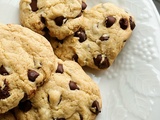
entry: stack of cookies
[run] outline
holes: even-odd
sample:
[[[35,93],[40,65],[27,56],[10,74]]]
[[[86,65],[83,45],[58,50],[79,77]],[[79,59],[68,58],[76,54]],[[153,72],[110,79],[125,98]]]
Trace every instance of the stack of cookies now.
[[[63,61],[59,59],[55,56],[51,46],[47,39],[40,35],[30,30],[19,25],[14,25],[10,24],[6,25],[0,24],[0,40],[1,38],[0,45],[0,75],[1,79],[0,84],[0,120],[10,120],[14,119],[19,120],[68,120],[66,119],[75,120],[93,120],[98,114],[101,110],[102,103],[100,94],[99,89],[97,85],[82,69],[76,62],[72,61]]]
[[[132,32],[135,27],[134,17],[128,13],[124,10],[110,3],[99,4],[93,7],[89,10],[86,9],[87,5],[84,0],[71,0],[73,1],[65,0],[44,0],[46,1],[40,0],[21,0],[20,5],[20,20],[23,26],[27,27],[38,33],[47,37],[51,44],[57,57],[63,60],[74,60],[82,66],[88,66],[92,68],[99,69],[103,69],[107,68],[112,64],[119,53],[121,51]]]
[[[81,0],[21,0],[19,5],[20,7],[20,19],[22,26],[18,25],[8,24],[6,25],[0,24],[0,32],[1,30],[0,39],[1,39],[0,44],[0,75],[1,79],[0,84],[0,120],[95,120],[97,115],[101,112],[102,105],[102,101],[99,88],[97,84],[83,71],[82,67],[87,66],[94,69],[106,69],[112,64],[117,56],[124,46],[127,40],[135,27],[134,17],[122,9],[110,3],[99,4],[88,10],[86,9],[87,5],[85,1]]]

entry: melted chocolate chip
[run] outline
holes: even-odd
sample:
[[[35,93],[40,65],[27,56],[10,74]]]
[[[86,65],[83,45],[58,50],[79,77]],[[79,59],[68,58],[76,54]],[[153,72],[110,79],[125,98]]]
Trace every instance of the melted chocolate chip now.
[[[10,95],[9,90],[9,86],[7,81],[5,79],[4,82],[4,87],[2,87],[4,88],[0,87],[0,99],[4,99],[9,97]]]
[[[54,19],[54,20],[57,26],[62,26],[63,24],[64,22],[65,24],[66,18],[64,16],[60,16]]]
[[[61,73],[61,75],[64,71],[63,66],[63,64],[58,64],[58,66],[56,72],[57,73]]]
[[[6,76],[4,75],[9,75],[9,74],[3,65],[0,67],[0,74]]]
[[[70,90],[77,90],[75,89],[79,90],[79,88],[76,83],[77,82],[70,81],[69,84]]]
[[[87,4],[86,3],[82,1],[82,10],[85,10],[87,6]]]
[[[128,20],[125,18],[121,18],[119,22],[120,26],[123,30],[126,30],[128,26]]]
[[[87,39],[87,35],[85,33],[84,29],[80,28],[75,34],[74,36],[77,37],[79,37],[79,42],[81,42],[81,43],[85,41]]]
[[[72,56],[72,59],[76,62],[78,62],[78,55],[76,54]]]
[[[58,118],[55,120],[67,120],[64,118]]]
[[[129,19],[130,23],[130,27],[132,31],[135,27],[136,26],[134,21],[133,20],[131,16],[130,17]]]
[[[105,23],[107,28],[111,27],[115,22],[116,20],[117,19],[112,16],[108,16],[106,19]]]
[[[106,41],[110,38],[109,37],[107,34],[105,34],[103,35],[99,38],[101,41]]]
[[[35,72],[37,71],[31,70],[29,68],[28,73],[28,79],[32,82],[34,82],[39,75],[39,73]]]
[[[23,102],[20,102],[18,106],[20,110],[24,111],[22,112],[27,112],[28,111],[32,108],[32,104],[31,101],[27,100]]]
[[[94,62],[95,65],[100,69],[104,69],[109,67],[110,65],[110,64],[107,57],[104,57],[103,59],[102,55],[99,55],[95,58],[93,58]]]
[[[30,5],[33,12],[34,12],[38,10],[37,4],[37,0],[31,0],[31,1]]]
[[[99,104],[99,103],[96,99],[92,104],[92,106],[91,111],[95,114],[99,114],[101,111]]]

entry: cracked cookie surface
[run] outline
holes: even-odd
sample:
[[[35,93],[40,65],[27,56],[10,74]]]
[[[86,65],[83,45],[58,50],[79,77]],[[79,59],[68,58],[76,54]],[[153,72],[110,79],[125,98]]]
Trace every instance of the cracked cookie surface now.
[[[15,113],[15,117],[16,116],[18,120],[50,120],[95,120],[96,116],[101,112],[102,103],[99,89],[97,85],[82,69],[76,62],[72,61],[66,61],[62,62],[61,60],[57,60],[57,65],[55,73],[53,73],[49,81],[40,88],[39,88],[34,97],[30,100],[25,101],[20,103],[18,107],[14,109]]]
[[[28,99],[32,97],[35,93],[37,87],[42,85],[45,81],[47,81],[51,74],[54,70],[55,57],[51,47],[49,43],[45,38],[38,34],[30,30],[19,25],[8,24],[6,25],[0,24],[0,57],[0,113],[3,113],[17,106],[20,100],[26,95]]]
[[[88,66],[92,68],[99,69],[104,69],[109,67],[113,62],[124,46],[126,42],[129,38],[135,26],[134,18],[128,13],[122,9],[110,3],[105,3],[103,4],[99,4],[95,6],[89,10],[84,11],[83,16],[84,16],[83,21],[79,30],[74,33],[74,35],[70,36],[63,41],[54,40],[50,40],[56,55],[61,59],[64,60],[73,60],[77,62],[82,66]]]
[[[83,16],[82,13],[86,8],[87,6],[85,2],[81,0],[21,0],[20,3],[20,20],[22,25],[31,29],[34,31],[43,35],[49,34],[50,36],[55,37],[61,40],[70,35],[74,33],[79,27],[79,25],[82,21]]]

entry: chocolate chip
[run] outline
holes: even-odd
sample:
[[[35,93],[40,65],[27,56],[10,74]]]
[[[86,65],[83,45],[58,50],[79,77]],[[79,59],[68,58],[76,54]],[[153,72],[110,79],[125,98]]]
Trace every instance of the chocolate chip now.
[[[74,36],[77,37],[79,37],[79,42],[81,42],[81,43],[85,41],[87,39],[87,35],[85,33],[84,29],[80,28],[75,34]]]
[[[62,100],[62,96],[61,94],[58,104],[59,105]]]
[[[107,34],[105,34],[103,35],[99,38],[101,41],[106,41],[110,38],[109,37]]]
[[[75,89],[79,90],[79,87],[78,87],[76,82],[70,81],[69,84],[70,90],[77,90]]]
[[[48,41],[51,37],[49,34],[49,29],[46,27],[44,27],[42,31],[45,32],[44,36]]]
[[[122,41],[124,42],[128,41],[126,40]]]
[[[10,95],[9,90],[9,86],[7,81],[5,79],[4,82],[4,87],[2,87],[4,88],[0,87],[0,99],[4,99],[9,97]]]
[[[54,19],[54,20],[57,26],[61,26],[65,23],[67,19],[63,16],[60,16]]]
[[[50,30],[46,27],[44,27],[42,31],[46,32],[47,34],[49,31]]]
[[[91,111],[95,114],[99,114],[101,111],[99,104],[99,103],[96,99],[92,104]]]
[[[80,119],[81,120],[83,120],[83,116],[80,114],[79,113]]]
[[[58,118],[55,120],[67,120],[64,118]]]
[[[107,57],[104,57],[103,59],[102,55],[99,55],[95,58],[93,58],[94,62],[95,65],[100,69],[104,69],[109,67],[110,65],[110,64]]]
[[[58,64],[58,66],[56,72],[57,73],[61,73],[61,75],[64,71],[63,66],[63,64]]]
[[[120,26],[123,30],[127,29],[128,25],[128,20],[125,18],[121,18],[119,22]]]
[[[33,12],[34,12],[38,10],[37,4],[37,0],[31,0],[31,1],[30,5]]]
[[[48,39],[50,38],[49,31],[49,30],[46,26],[41,30],[44,32],[45,32],[44,37]],[[46,21],[44,17],[41,17],[41,21],[45,26],[46,23]]]
[[[96,66],[100,66],[98,65],[100,64],[102,59],[102,55],[98,55],[96,58],[92,58],[94,59],[94,63]]]
[[[50,104],[50,96],[48,94],[47,99]]]
[[[20,102],[23,102],[27,100],[28,99],[28,95],[25,93],[23,98],[22,98]]]
[[[27,100],[23,102],[20,102],[18,106],[20,110],[24,111],[22,112],[27,112],[28,111],[32,108],[32,104],[31,101]]]
[[[85,10],[87,6],[87,4],[86,3],[82,1],[82,10]]]
[[[41,16],[41,21],[44,25],[46,22],[45,18]]]
[[[131,16],[130,17],[129,19],[130,23],[130,27],[132,31],[135,27],[136,26],[134,21],[133,20]]]
[[[40,74],[35,71],[30,69],[28,71],[28,79],[32,82],[34,82],[39,75]]]
[[[81,16],[82,14],[82,12],[81,12],[75,17],[77,18]]]
[[[49,29],[46,27],[44,27],[42,31],[45,33],[44,36],[47,40],[50,40],[51,36],[49,34]]]
[[[76,54],[72,56],[72,60],[75,60],[73,61],[78,62],[78,55]]]
[[[116,20],[117,19],[112,16],[108,16],[106,19],[105,23],[107,28],[111,27],[115,22]]]
[[[9,74],[3,65],[0,67],[0,74],[6,76],[4,75],[9,75]]]

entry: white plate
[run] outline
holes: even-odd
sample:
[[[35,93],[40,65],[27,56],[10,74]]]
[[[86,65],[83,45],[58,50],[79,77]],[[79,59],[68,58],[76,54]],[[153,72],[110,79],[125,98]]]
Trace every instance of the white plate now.
[[[132,36],[112,66],[107,70],[99,71],[87,70],[87,72],[98,84],[100,88],[103,101],[103,105],[102,112],[97,118],[97,120],[160,120],[160,58],[160,18],[158,13],[156,10],[152,0],[92,0],[88,1],[88,6],[90,7],[98,3],[103,2],[107,2],[109,1],[123,8],[134,15],[136,20],[136,28],[133,33]],[[0,0],[0,23],[15,23],[19,24],[18,11],[19,0]]]

